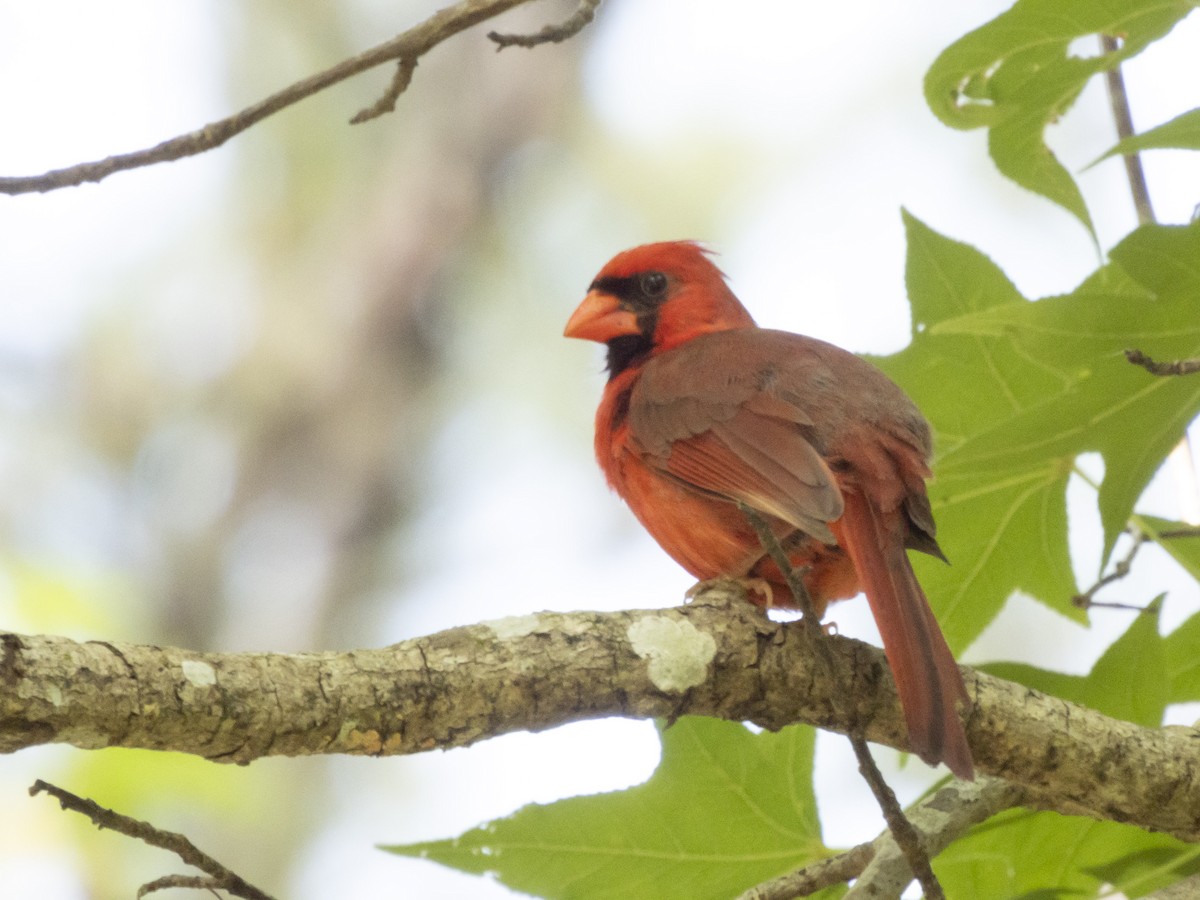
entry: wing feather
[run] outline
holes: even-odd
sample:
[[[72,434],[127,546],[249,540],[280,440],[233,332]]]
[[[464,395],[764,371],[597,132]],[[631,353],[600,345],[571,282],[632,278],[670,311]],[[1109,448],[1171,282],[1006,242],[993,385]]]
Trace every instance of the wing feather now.
[[[797,401],[794,372],[781,390],[780,368],[795,368],[797,360],[772,353],[760,360],[749,359],[735,339],[725,354],[715,334],[710,340],[696,341],[648,364],[631,397],[628,418],[631,433],[648,464],[694,489],[752,506],[826,542],[835,542],[827,523],[842,516],[842,495],[832,471],[809,439],[812,421]]]

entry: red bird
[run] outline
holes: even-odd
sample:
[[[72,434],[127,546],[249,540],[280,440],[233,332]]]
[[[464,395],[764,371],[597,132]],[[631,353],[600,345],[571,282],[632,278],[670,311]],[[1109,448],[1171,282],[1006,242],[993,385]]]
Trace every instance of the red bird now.
[[[906,547],[942,557],[925,488],[931,444],[930,427],[908,396],[877,368],[842,349],[810,337],[759,328],[701,247],[692,242],[664,242],[637,247],[617,255],[603,268],[567,324],[564,335],[606,343],[609,379],[596,416],[595,450],[608,481],[664,550],[699,580],[727,576],[765,581],[776,606],[795,605],[781,572],[767,556],[738,503],[760,512],[778,537],[793,566],[805,568],[804,581],[821,615],[829,602],[866,592],[894,676],[914,751],[931,765],[943,760],[959,778],[973,779],[973,761],[956,705],[968,701],[962,677],[908,560]]]

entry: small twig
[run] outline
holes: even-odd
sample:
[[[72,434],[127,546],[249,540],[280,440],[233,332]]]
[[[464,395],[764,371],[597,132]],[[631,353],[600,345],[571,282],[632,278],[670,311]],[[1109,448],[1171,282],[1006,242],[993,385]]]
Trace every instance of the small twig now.
[[[916,804],[909,812],[908,818],[919,833],[927,856],[935,856],[975,826],[1004,810],[1030,802],[1031,798],[1023,788],[999,778],[980,777],[974,783],[952,779],[939,789]],[[876,852],[856,883],[845,896],[845,900],[864,900],[869,897],[899,896],[911,879],[908,860],[895,843],[891,831],[885,831],[873,842]]]
[[[405,57],[400,59],[397,69],[387,90],[372,106],[361,110],[349,120],[351,124],[360,124],[383,115],[394,111],[399,96],[407,89],[410,84],[417,65],[417,57]]]
[[[1128,361],[1145,369],[1152,374],[1160,376],[1182,376],[1200,372],[1200,358],[1192,358],[1166,362],[1160,362],[1156,361],[1137,349],[1126,349],[1124,353]]]
[[[1200,537],[1200,525],[1163,530],[1156,533],[1157,539],[1182,539]]]
[[[1087,591],[1072,597],[1072,604],[1080,609],[1103,608],[1129,610],[1141,613],[1148,612],[1147,608],[1118,602],[1103,602],[1094,600],[1094,595],[1104,587],[1128,576],[1131,570],[1132,564],[1143,544],[1150,540],[1150,536],[1142,532],[1134,530],[1132,534],[1132,545],[1124,558],[1116,562],[1112,572],[1099,578]]]
[[[147,823],[118,813],[39,779],[28,789],[31,797],[45,791],[60,802],[62,808],[77,812],[89,818],[98,828],[111,830],[174,853],[187,864],[195,867],[206,873],[206,877],[184,876],[169,876],[144,885],[138,892],[139,899],[152,891],[182,884],[177,878],[191,879],[186,886],[224,891],[247,900],[273,900],[270,896],[252,885],[197,848],[184,835],[161,830]]]
[[[860,772],[875,796],[891,834],[908,863],[912,873],[923,889],[926,900],[945,900],[945,895],[932,869],[929,857],[914,826],[905,815],[894,793],[883,777],[872,757],[866,741],[856,736],[849,737],[857,758]]]
[[[835,856],[820,860],[795,871],[755,886],[739,896],[736,900],[792,900],[797,897],[808,896],[833,885],[846,883],[857,877],[875,855],[875,846],[868,842],[857,846]]]
[[[898,895],[911,879],[911,871],[890,830],[885,830],[871,842],[758,885],[743,894],[738,900],[787,900],[810,895],[833,884],[859,879],[848,898],[859,892],[873,897]],[[928,855],[934,856],[973,827],[999,812],[1028,801],[1023,789],[1001,779],[980,776],[974,783],[954,779],[913,806],[908,813],[908,819],[921,835]]]
[[[601,0],[580,0],[579,6],[570,17],[558,25],[548,25],[533,35],[506,34],[493,31],[488,33],[487,37],[497,44],[497,51],[512,46],[531,48],[547,43],[558,43],[566,40],[577,34],[593,20],[596,11]]]
[[[849,738],[859,762],[860,771],[873,792],[896,842],[908,860],[912,872],[930,900],[944,900],[944,894],[933,872],[919,837],[872,759],[866,741],[857,735],[849,734]],[[832,655],[827,642],[829,636],[820,626],[815,604],[802,579],[803,574],[793,567],[777,538],[762,515],[750,506],[739,502],[738,506],[755,531],[761,545],[784,576],[810,630],[819,635],[815,642],[830,672],[834,671]]]
[[[446,40],[470,27],[492,18],[531,0],[461,0],[456,4],[442,9],[421,23],[379,45],[292,85],[237,113],[146,149],[112,156],[102,160],[83,163],[33,176],[0,177],[0,193],[13,194],[44,192],[101,180],[114,173],[193,156],[214,149],[266,118],[333,85],[385,63],[406,60],[414,67],[419,57]],[[400,79],[398,74],[388,91],[393,90]]]
[[[168,875],[147,883],[139,888],[136,895],[137,900],[157,891],[175,888],[207,891],[219,899],[217,892],[221,887],[213,884],[213,879],[207,876]]]
[[[805,618],[810,624],[819,626],[819,619],[814,602],[802,580],[803,572],[795,569],[791,564],[777,539],[764,518],[757,510],[744,503],[739,502],[738,507],[754,529],[761,545],[784,576],[790,590]]]
[[[1128,97],[1121,69],[1119,63],[1105,72],[1108,94],[1119,139],[1123,140],[1131,137],[1135,134]],[[1139,223],[1144,224],[1154,223],[1155,219],[1144,171],[1139,153],[1133,152],[1123,156],[1126,171]],[[1102,50],[1107,54],[1118,52],[1121,43],[1115,36],[1101,35]]]

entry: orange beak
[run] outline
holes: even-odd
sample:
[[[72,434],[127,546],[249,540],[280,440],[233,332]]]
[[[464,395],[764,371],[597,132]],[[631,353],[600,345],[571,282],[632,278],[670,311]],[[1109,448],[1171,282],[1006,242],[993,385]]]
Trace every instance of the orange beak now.
[[[635,314],[621,307],[617,298],[610,294],[597,290],[591,290],[569,319],[563,332],[566,337],[590,340],[603,343],[624,335],[635,335],[641,332]]]

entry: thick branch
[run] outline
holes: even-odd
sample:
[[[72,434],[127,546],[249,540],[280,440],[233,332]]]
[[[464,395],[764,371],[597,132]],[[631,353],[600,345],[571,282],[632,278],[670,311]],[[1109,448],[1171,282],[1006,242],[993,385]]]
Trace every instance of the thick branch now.
[[[637,718],[696,714],[751,721],[772,730],[799,720],[895,747],[906,746],[903,719],[882,652],[844,637],[828,642],[834,671],[813,665],[814,645],[805,627],[770,622],[727,588],[687,607],[652,611],[544,613],[454,629],[376,650],[288,655],[198,653],[172,648],[0,634],[0,752],[57,741],[85,748],[120,746],[187,752],[218,761],[246,763],[263,756],[332,753],[387,755],[461,746],[516,730],[538,731],[571,721],[616,715]],[[1200,839],[1200,731],[1181,728],[1147,730],[1008,682],[966,670],[966,683],[974,704],[966,728],[978,769],[1030,789],[1039,807],[1135,824],[1190,840]]]
[[[50,171],[36,176],[0,177],[0,193],[15,194],[48,191],[100,180],[114,173],[195,155],[214,149],[267,117],[331,86],[377,66],[397,61],[400,72],[410,77],[418,59],[432,48],[469,27],[497,16],[531,0],[461,0],[394,38],[330,68],[293,84],[240,112],[149,148]],[[395,99],[407,85],[407,80],[398,77],[378,105],[394,107]]]

